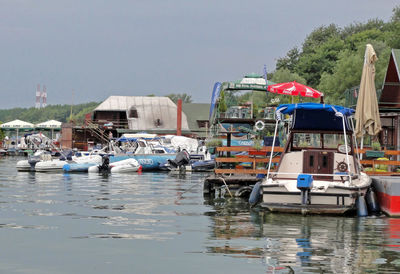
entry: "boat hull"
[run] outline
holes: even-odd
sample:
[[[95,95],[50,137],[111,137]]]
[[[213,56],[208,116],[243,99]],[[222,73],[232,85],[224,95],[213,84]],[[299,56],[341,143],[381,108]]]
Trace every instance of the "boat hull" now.
[[[69,162],[58,160],[54,160],[52,161],[48,161],[38,162],[35,166],[35,171],[38,172],[60,172],[63,170],[63,166]]]
[[[160,166],[160,165],[165,164],[168,160],[169,159],[175,159],[176,155],[177,154],[134,154],[130,155],[122,155],[110,156],[110,165],[115,162],[132,158],[133,159],[137,160],[140,165],[142,166],[142,170],[158,170]]]
[[[390,216],[400,217],[400,177],[377,176],[372,178],[372,186],[376,192],[379,205],[382,211],[386,214]]]
[[[32,171],[32,168],[29,162],[27,161],[29,160],[21,160],[19,161],[18,161],[16,165],[17,171]]]
[[[354,213],[356,209],[356,201],[359,196],[364,196],[368,189],[369,185],[366,185],[360,188],[352,187],[330,187],[323,191],[316,192],[310,191],[309,196],[310,204],[302,204],[302,197],[300,191],[288,191],[285,187],[278,184],[273,185],[262,185],[262,202],[261,207],[267,209],[272,212],[292,213],[309,214],[325,214],[340,215]]]

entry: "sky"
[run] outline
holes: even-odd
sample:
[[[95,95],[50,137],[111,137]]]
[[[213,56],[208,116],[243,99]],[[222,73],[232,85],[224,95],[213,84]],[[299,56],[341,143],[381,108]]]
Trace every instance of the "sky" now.
[[[203,0],[199,1],[179,0],[31,0],[0,0],[0,96],[0,109],[19,107],[34,107],[36,84],[47,85],[47,104],[75,104],[95,101],[100,102],[112,95],[142,96],[151,94],[162,96],[172,93],[186,93],[192,96],[193,102],[210,103],[214,82],[235,81],[250,73],[262,74],[265,63],[269,72],[274,70],[277,59],[285,56],[292,47],[300,47],[307,35],[317,27],[333,23],[341,27],[357,22],[365,22],[369,19],[378,18],[388,22],[395,6],[400,4],[400,0],[247,0]]]

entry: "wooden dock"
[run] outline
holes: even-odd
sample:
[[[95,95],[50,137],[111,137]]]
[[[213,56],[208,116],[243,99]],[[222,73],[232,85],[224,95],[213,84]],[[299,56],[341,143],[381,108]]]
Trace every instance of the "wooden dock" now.
[[[216,167],[213,174],[206,178],[204,185],[204,195],[214,195],[217,190],[225,189],[227,193],[232,196],[247,197],[251,192],[252,186],[263,178],[267,171],[268,164],[270,160],[270,156],[268,154],[272,151],[272,147],[264,147],[259,150],[246,146],[237,146],[233,147],[218,147],[217,150],[218,156],[216,159]],[[273,154],[272,163],[279,163],[280,158],[280,154],[284,149],[280,147],[275,147]],[[231,156],[231,152],[247,152],[249,155],[235,155]],[[274,170],[272,166],[270,170]]]

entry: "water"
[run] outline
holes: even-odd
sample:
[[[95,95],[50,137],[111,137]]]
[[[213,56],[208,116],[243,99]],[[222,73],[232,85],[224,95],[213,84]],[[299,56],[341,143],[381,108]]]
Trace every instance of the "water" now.
[[[400,219],[381,217],[354,218],[307,216],[272,214],[251,210],[244,200],[218,198],[206,201],[202,194],[202,183],[206,175],[196,173],[180,177],[161,173],[104,176],[87,174],[64,174],[18,173],[14,167],[19,158],[0,158],[0,273],[269,273],[332,272],[337,273],[400,272]]]

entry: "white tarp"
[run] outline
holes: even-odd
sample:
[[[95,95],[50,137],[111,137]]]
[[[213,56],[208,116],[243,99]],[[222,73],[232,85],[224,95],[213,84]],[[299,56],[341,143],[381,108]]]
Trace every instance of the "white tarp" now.
[[[196,152],[198,147],[198,141],[195,139],[182,136],[174,136],[172,137],[171,138],[171,145],[175,148],[185,149],[189,152]]]
[[[60,129],[62,124],[63,123],[55,120],[50,120],[48,121],[37,124],[36,123],[36,127],[41,128],[58,129]]]
[[[34,128],[34,125],[31,123],[23,121],[17,119],[7,123],[2,124],[0,127],[6,129],[25,129]]]

